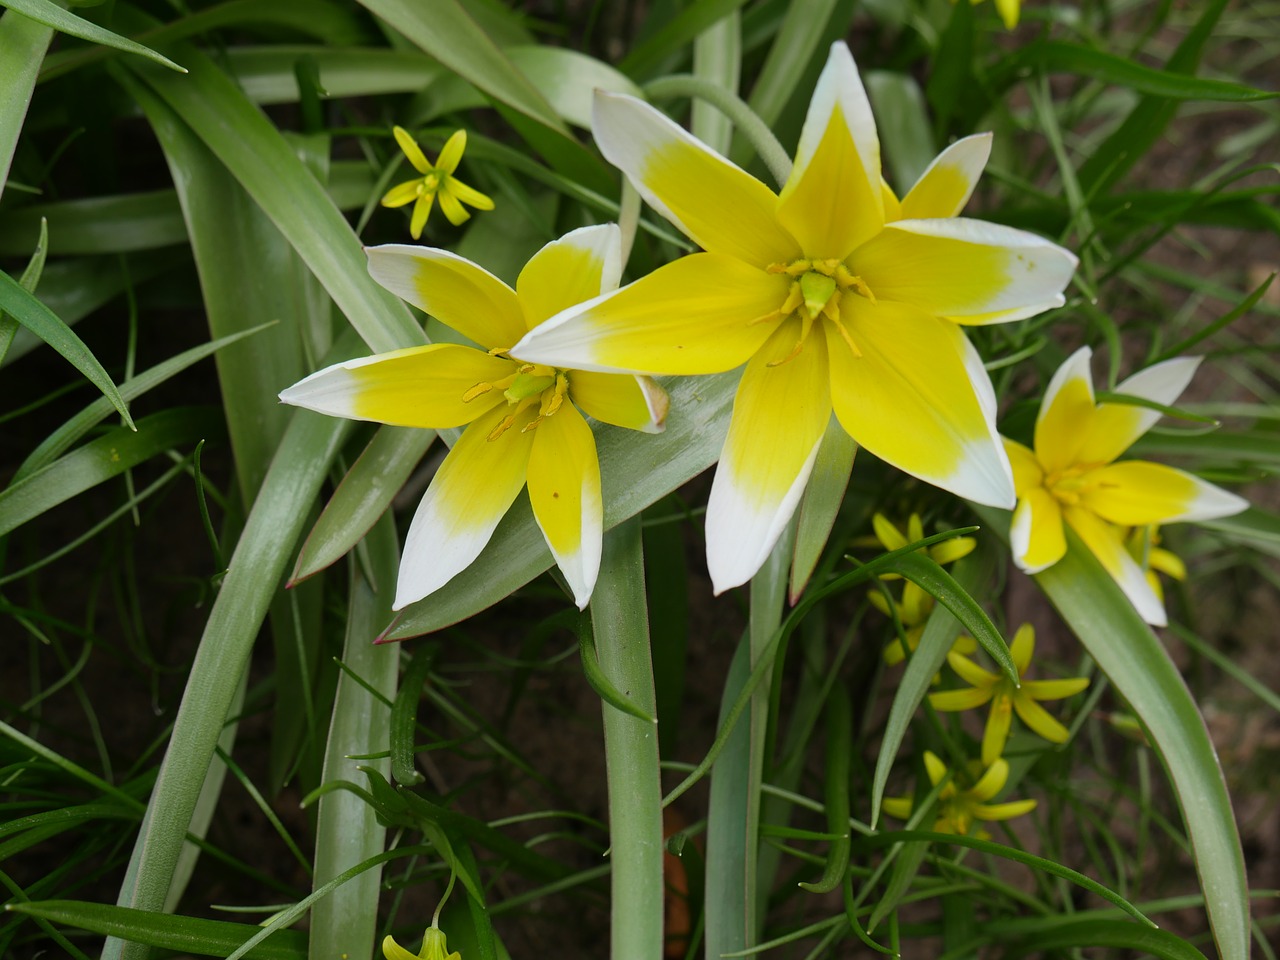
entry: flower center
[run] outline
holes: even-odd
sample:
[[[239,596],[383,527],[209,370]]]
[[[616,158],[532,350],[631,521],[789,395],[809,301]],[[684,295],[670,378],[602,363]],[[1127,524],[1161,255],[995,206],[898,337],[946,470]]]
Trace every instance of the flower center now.
[[[859,277],[851,273],[844,263],[835,259],[800,259],[789,263],[773,263],[766,268],[770,274],[785,274],[793,279],[787,295],[779,309],[750,321],[750,325],[773,321],[784,321],[794,315],[801,321],[801,334],[792,352],[785,358],[771,362],[768,366],[778,366],[788,362],[798,355],[816,320],[821,317],[834,326],[856,358],[862,355],[841,318],[840,305],[843,296],[850,291],[875,303],[875,298],[867,284]]]
[[[484,381],[477,383],[464,392],[462,400],[467,403],[496,389],[501,389],[509,407],[508,413],[488,435],[489,442],[496,440],[512,427],[518,416],[536,404],[539,408],[537,416],[523,427],[521,433],[535,429],[544,419],[553,415],[560,409],[568,393],[569,385],[567,372],[550,366],[517,362],[516,371],[509,376],[492,382]]]
[[[425,175],[423,179],[423,188],[425,192],[433,193],[438,191],[440,184],[440,174],[434,171]]]
[[[1046,489],[1063,505],[1072,506],[1079,504],[1083,496],[1098,485],[1098,481],[1088,476],[1101,464],[1084,464],[1064,468],[1046,475],[1043,482]]]

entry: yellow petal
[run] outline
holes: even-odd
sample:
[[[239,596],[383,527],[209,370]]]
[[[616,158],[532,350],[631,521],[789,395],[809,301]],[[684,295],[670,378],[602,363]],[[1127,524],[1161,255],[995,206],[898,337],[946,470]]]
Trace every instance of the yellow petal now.
[[[664,389],[649,377],[575,370],[569,373],[570,397],[586,414],[599,421],[648,433],[661,433],[664,427],[670,401]]]
[[[446,188],[439,191],[439,200],[441,208],[448,220],[455,226],[459,226],[470,218],[471,214],[464,208],[453,192]]]
[[[483,268],[446,250],[412,245],[389,244],[366,249],[370,273],[380,284],[486,349],[510,347],[525,334],[524,314],[514,291]]]
[[[545,245],[526,263],[517,280],[516,293],[524,310],[527,327],[531,329],[564,309],[591,299],[616,288],[621,275],[621,233],[616,223],[581,228]]]
[[[947,769],[944,763],[931,751],[925,750],[923,756],[926,772],[932,786],[936,786],[946,778],[947,774]]]
[[[485,211],[493,210],[495,206],[494,201],[487,195],[473,188],[451,176],[446,179],[447,189],[461,202]]]
[[[511,427],[492,440],[488,438],[508,414],[508,405],[502,404],[472,423],[462,434],[437,471],[412,520],[404,548],[393,609],[398,610],[434,592],[471,564],[488,542],[497,525],[523,487],[535,431],[524,432],[522,428],[537,415],[537,407],[522,412]]]
[[[892,222],[902,218],[901,203],[892,189],[882,175],[881,180],[881,194],[884,211],[884,218],[886,223]]]
[[[738,388],[729,429],[709,498],[706,517],[708,567],[716,594],[750,580],[763,563],[794,512],[811,470],[819,443],[831,418],[825,341],[814,331],[794,355],[802,324],[794,318],[781,324],[748,364]]]
[[[1079,507],[1068,507],[1063,511],[1066,522],[1072,527],[1129,599],[1146,622],[1158,626],[1164,626],[1167,620],[1163,605],[1149,584],[1143,571],[1125,547],[1120,529],[1098,517],[1090,511]]]
[[[929,554],[934,561],[943,566],[959,560],[968,555],[976,548],[976,540],[971,537],[956,537],[929,548]]]
[[[979,356],[958,327],[905,305],[883,302],[873,304],[853,294],[845,294],[840,314],[862,356],[856,358],[832,323],[824,322],[831,361],[832,397],[837,417],[853,439],[889,464],[958,495],[980,503],[1011,508],[1015,499],[1008,460],[994,428],[994,395]]]
[[[1238,513],[1247,508],[1247,501],[1188,473],[1166,465],[1144,461],[1130,460],[1111,464],[1089,473],[1086,478],[1091,483],[1082,493],[1081,504],[1109,522],[1129,526],[1217,518]]]
[[[463,425],[479,417],[503,399],[501,390],[492,390],[466,402],[463,395],[478,384],[496,381],[514,374],[516,365],[512,361],[492,356],[472,348],[448,343],[406,349],[340,363],[319,371],[280,393],[281,401],[329,415],[403,426],[443,429]]]
[[[418,198],[423,181],[419,178],[414,180],[399,184],[384,195],[380,202],[383,207],[396,208],[414,201]]]
[[[462,129],[456,131],[448,138],[437,159],[436,168],[447,174],[452,174],[456,169],[464,153],[467,141],[467,133]]]
[[[1078,451],[1081,463],[1108,463],[1116,459],[1161,418],[1159,411],[1139,406],[1102,402],[1093,414],[1091,430]],[[1128,378],[1117,385],[1115,392],[1143,398],[1167,406],[1174,404],[1194,375],[1201,357],[1180,357],[1154,365]]]
[[[1007,693],[993,697],[984,731],[981,747],[981,759],[984,764],[991,765],[1001,758],[1006,744],[1011,725],[1013,704]],[[987,799],[994,794],[998,789],[988,796],[979,799]]]
[[[1062,364],[1050,380],[1035,426],[1035,454],[1045,473],[1051,473],[1079,463],[1078,452],[1091,431],[1095,404],[1090,368],[1091,350],[1082,346]]]
[[[959,319],[966,315],[1001,314],[1007,321],[1032,315],[1062,304],[1062,292],[1075,272],[1076,258],[1064,249],[1036,235],[997,224],[963,218],[897,221],[858,248],[850,259],[850,269],[864,281],[877,298],[910,303],[931,314]]]
[[[885,549],[890,551],[899,549],[908,545],[908,541],[896,527],[881,512],[876,512],[872,517],[873,526],[876,536]]]
[[[384,939],[382,943],[382,949],[385,960],[420,960],[418,955],[410,952],[396,942],[392,936],[388,935]]]
[[[750,322],[780,308],[786,296],[789,282],[785,276],[772,275],[721,254],[703,253],[684,257],[662,267],[609,296],[586,306],[565,311],[530,332],[513,350],[521,359],[575,369],[652,374],[705,374],[733,369],[748,360],[764,343],[774,328],[771,324]]]
[[[992,762],[979,780],[967,793],[970,798],[980,801],[986,801],[992,799],[1003,790],[1008,778],[1009,768],[1007,761],[1001,758]]]
[[[1013,640],[1009,647],[1010,656],[1017,670],[1020,677],[1026,673],[1034,654],[1035,644],[1035,634],[1034,627],[1029,623],[1024,623],[1017,630]]]
[[[628,176],[644,198],[654,209],[707,251],[729,255],[761,269],[771,263],[792,261],[800,255],[798,244],[776,220],[777,197],[766,185],[716,153],[651,106],[631,97],[597,91],[593,113],[593,135],[604,156]]]
[[[1018,567],[1028,573],[1036,573],[1057,563],[1066,552],[1061,505],[1050,493],[1042,488],[1032,488],[1025,491],[1018,502],[1010,525],[1010,545]]]
[[[433,169],[426,159],[419,146],[407,130],[398,126],[393,126],[393,135],[397,143],[412,165],[419,173],[427,174]]]
[[[844,42],[834,43],[809,105],[792,172],[779,197],[778,219],[798,241],[807,257],[843,259],[882,228],[885,218],[881,182],[879,141],[869,102],[852,57]]]
[[[419,239],[427,222],[435,200],[436,192],[424,192],[419,195],[411,214],[410,233],[413,239]]]
[[[900,820],[909,820],[914,804],[913,798],[907,797],[887,797],[882,800],[882,809],[885,814]]]
[[[932,706],[937,710],[947,712],[961,711],[976,708],[991,699],[992,693],[991,689],[982,689],[974,687],[952,690],[930,694],[929,699]]]
[[[1007,29],[1012,30],[1016,27],[1019,21],[1020,7],[1021,0],[995,0],[995,5]]]
[[[1032,799],[996,804],[975,804],[971,809],[976,818],[986,821],[1003,821],[1027,814],[1036,808],[1037,801]]]
[[[559,567],[569,584],[579,609],[586,608],[599,572],[603,528],[599,465],[592,431],[572,404],[565,403],[553,416],[545,418],[537,425],[528,464],[528,489],[534,515]]]
[[[968,656],[977,652],[978,645],[975,639],[967,635],[961,634],[954,642],[949,651]]]
[[[1031,698],[1025,695],[1015,697],[1014,704],[1019,716],[1028,728],[1047,741],[1057,744],[1065,743],[1070,738],[1068,729]]]
[[[1089,678],[1067,678],[1069,679],[1051,680],[1023,681],[1021,689],[1022,694],[1036,701],[1057,700],[1072,696],[1086,689],[1089,684]]]
[[[1185,580],[1187,576],[1187,569],[1182,559],[1172,552],[1161,548],[1153,547],[1148,551],[1147,560],[1149,568],[1160,572],[1176,580]]]
[[[967,203],[986,164],[991,151],[992,133],[979,133],[958,140],[939,154],[903,199],[899,216],[892,219],[948,218],[957,216]]]
[[[967,657],[955,651],[950,651],[947,656],[947,662],[956,673],[966,682],[974,686],[992,690],[999,681],[999,676],[979,666]]]
[[[1025,491],[1043,486],[1044,473],[1034,452],[1023,445],[1007,438],[1002,438],[1004,448],[1011,464],[1015,486],[1018,496],[1023,496]]]

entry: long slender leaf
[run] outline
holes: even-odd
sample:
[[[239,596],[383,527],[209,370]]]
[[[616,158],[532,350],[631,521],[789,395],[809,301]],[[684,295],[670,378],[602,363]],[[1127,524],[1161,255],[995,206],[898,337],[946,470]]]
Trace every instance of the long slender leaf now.
[[[1120,694],[1129,702],[1158,752],[1173,785],[1193,849],[1211,926],[1222,960],[1245,960],[1249,955],[1250,933],[1248,896],[1243,857],[1231,803],[1215,751],[1200,714],[1182,676],[1162,644],[1088,549],[1067,527],[1068,550],[1063,559],[1034,578]],[[1007,524],[1003,513],[989,508],[975,508],[991,528],[1006,536]]]
[[[52,347],[65,358],[105,395],[131,428],[133,422],[115,384],[89,349],[77,335],[51,311],[10,276],[0,270],[0,309]]]
[[[220,414],[213,408],[174,408],[140,419],[136,429],[118,428],[30,474],[0,492],[0,536],[5,534],[75,496],[170,448],[192,446],[202,439],[221,436],[224,430]]]
[[[19,135],[22,130],[38,72],[53,34],[52,28],[14,12],[5,13],[0,19],[0,63],[5,64],[5,81],[0,87],[0,197],[4,190]]]
[[[186,73],[185,68],[153,50],[105,29],[58,6],[50,0],[2,0],[1,5],[63,33],[94,43],[103,45],[144,57],[179,73]]]

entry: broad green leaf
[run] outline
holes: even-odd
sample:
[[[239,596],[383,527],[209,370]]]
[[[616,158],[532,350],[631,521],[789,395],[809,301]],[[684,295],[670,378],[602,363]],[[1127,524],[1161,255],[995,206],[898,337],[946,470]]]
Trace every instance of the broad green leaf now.
[[[1247,960],[1250,953],[1249,905],[1243,855],[1226,785],[1204,722],[1182,676],[1167,651],[1093,555],[1067,527],[1068,550],[1063,559],[1034,578],[1101,669],[1138,716],[1163,763],[1177,796],[1194,854],[1214,938],[1223,960]],[[988,508],[975,508],[992,530],[1007,536],[1007,513]]]
[[[303,545],[290,580],[291,584],[303,580],[328,567],[352,549],[387,511],[392,501],[435,438],[435,431],[382,426],[338,486]],[[387,583],[373,583],[375,590],[390,589],[394,576]]]
[[[119,427],[15,482],[0,492],[0,537],[67,500],[171,448],[192,446],[202,439],[221,436],[225,430],[218,410],[211,408],[175,408],[141,418],[135,428]]]
[[[14,474],[11,483],[19,481],[52,462],[109,415],[113,407],[107,397],[101,397],[87,406],[46,437],[27,457]],[[258,327],[195,347],[150,368],[120,385],[120,395],[126,403],[134,400],[226,346],[260,332],[265,327]]]
[[[332,458],[349,428],[349,422],[300,410],[295,412],[249,515],[210,613],[187,683],[179,711],[119,897],[119,905],[156,911],[164,905],[192,813],[230,706],[271,601]],[[109,960],[141,960],[147,952],[113,937],[105,946],[103,956]],[[337,361],[351,355],[357,345],[349,334],[327,360]]]
[[[257,104],[273,104],[299,101],[299,93],[294,64],[305,57],[313,60],[319,70],[321,86],[329,97],[336,98],[417,92],[440,79],[445,73],[444,68],[430,58],[416,51],[372,48],[336,48],[314,45],[234,47],[226,51],[227,61],[247,97]]]
[[[171,189],[132,194],[98,196],[85,199],[35,204],[5,214],[0,230],[0,254],[19,254],[30,250],[42,220],[48,220],[52,239],[51,252],[57,256],[130,252],[186,243],[186,236],[176,195]]]
[[[4,83],[0,85],[0,197],[3,194],[17,142],[23,126],[38,72],[53,34],[52,29],[15,11],[0,16],[0,62],[5,65]]]
[[[879,138],[892,174],[892,183],[899,196],[904,196],[933,161],[936,151],[923,95],[916,80],[910,74],[894,71],[871,70],[861,75],[874,111]]]
[[[178,916],[81,901],[51,900],[36,902],[10,902],[6,909],[99,934],[127,938],[134,943],[203,956],[224,957],[262,930],[255,925]],[[306,935],[303,931],[283,930],[244,955],[259,960],[304,960],[306,953]]]
[[[567,130],[554,112],[525,76],[512,63],[456,0],[435,0],[429,7],[406,0],[360,0],[362,5],[394,27],[442,64],[499,102],[554,130],[567,134]]]
[[[714,463],[723,444],[737,378],[733,373],[710,377],[663,380],[673,410],[663,434],[638,436],[619,428],[596,426],[596,440],[601,466],[605,529],[609,529],[653,503]],[[476,561],[438,592],[406,608],[384,637],[389,640],[402,640],[448,626],[494,604],[551,566],[552,558],[524,494],[515,502]]]
[[[426,340],[403,302],[375,282],[368,274],[366,258],[358,238],[325,191],[274,126],[209,59],[191,47],[182,47],[181,57],[190,65],[190,76],[179,79],[145,67],[137,71],[225,165],[278,228],[326,288],[335,303],[373,351],[382,352],[422,343]]]
[[[809,581],[826,545],[845,494],[858,446],[833,416],[823,436],[811,475],[799,505],[796,538],[790,578],[789,599],[794,605]]]
[[[590,129],[594,93],[596,89],[642,97],[641,91],[627,76],[606,63],[574,50],[544,45],[510,47],[505,51],[510,60],[528,79],[560,117],[579,128]]]
[[[180,73],[186,73],[185,69],[157,52],[103,28],[66,10],[49,0],[0,0],[1,5],[65,34],[130,53],[139,55]]]
[[[113,381],[83,341],[58,317],[10,276],[0,270],[0,311],[7,314],[50,346],[65,358],[108,398],[130,428],[133,421]]]
[[[635,45],[620,64],[620,70],[634,78],[646,78],[652,76],[664,60],[675,55],[694,40],[701,33],[744,5],[745,0],[697,0],[663,25],[644,41]]]

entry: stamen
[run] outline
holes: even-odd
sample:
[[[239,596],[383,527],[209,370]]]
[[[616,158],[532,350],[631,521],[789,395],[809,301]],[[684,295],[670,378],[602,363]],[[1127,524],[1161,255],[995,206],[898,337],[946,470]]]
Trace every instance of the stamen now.
[[[847,329],[838,316],[831,318],[834,325],[853,354],[855,358],[862,358],[863,354],[856,345]]]
[[[517,417],[531,406],[538,401],[539,397],[535,395],[521,400],[509,414],[501,420],[489,434],[487,440],[491,442],[496,440],[512,427]]]
[[[796,358],[801,352],[804,343],[812,328],[813,318],[806,316],[801,316],[802,329],[800,335],[792,351],[783,359],[768,362],[766,366],[770,368],[778,367],[790,362]]]
[[[489,382],[481,382],[476,384],[463,393],[462,399],[464,403],[468,403],[478,397],[491,391],[495,386]]]
[[[566,374],[557,371],[555,385],[552,389],[542,392],[539,415],[523,428],[521,432],[527,432],[536,428],[545,419],[553,415],[561,408],[568,391],[568,379]]]

